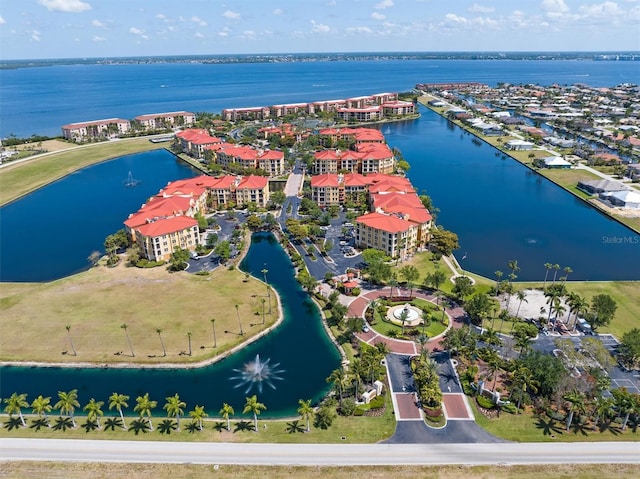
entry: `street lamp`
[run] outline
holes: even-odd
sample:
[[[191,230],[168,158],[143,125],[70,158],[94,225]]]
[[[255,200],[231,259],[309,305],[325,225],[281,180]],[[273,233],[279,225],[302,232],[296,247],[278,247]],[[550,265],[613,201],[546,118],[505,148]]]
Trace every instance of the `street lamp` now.
[[[239,305],[236,304],[235,307],[237,315],[237,319],[239,324],[240,330],[240,334],[241,336],[244,335],[240,318],[239,311]]]

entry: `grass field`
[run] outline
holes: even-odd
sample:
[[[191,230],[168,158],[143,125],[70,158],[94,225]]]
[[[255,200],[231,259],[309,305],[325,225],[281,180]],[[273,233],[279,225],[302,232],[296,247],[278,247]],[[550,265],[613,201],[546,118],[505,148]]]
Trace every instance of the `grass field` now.
[[[278,316],[275,295],[271,295],[273,306],[271,315],[266,314],[264,326],[262,322],[262,299],[266,294],[265,284],[253,278],[247,278],[241,271],[218,268],[207,276],[193,275],[185,272],[170,273],[163,267],[148,269],[128,268],[121,265],[115,268],[99,266],[80,274],[48,283],[0,283],[0,312],[4,319],[0,324],[0,360],[8,361],[85,362],[108,363],[123,362],[134,363],[193,362],[207,359],[230,349],[274,323]],[[126,323],[136,357],[131,358],[127,340],[120,326]],[[244,338],[238,335],[239,326],[235,307],[236,303],[245,334]],[[70,332],[78,356],[73,356],[66,328],[71,325]],[[181,353],[188,350],[188,332],[192,333],[192,357]],[[164,357],[157,328],[162,329],[162,337],[168,355]],[[213,349],[213,327],[210,319],[215,319],[217,349]]]
[[[146,137],[78,146],[67,144],[70,150],[60,151],[24,161],[19,163],[9,164],[0,170],[0,206],[80,169],[89,165],[128,154],[162,148],[161,144],[153,144]],[[59,141],[56,148],[60,148]]]
[[[17,479],[30,479],[34,477],[77,479],[90,477],[94,479],[111,479],[115,477],[167,479],[183,478],[198,479],[217,477],[228,479],[267,477],[271,479],[289,479],[293,478],[306,479],[349,479],[363,477],[370,479],[471,479],[536,479],[543,478],[599,479],[606,477],[622,479],[634,479],[640,475],[640,465],[593,464],[583,465],[499,466],[353,466],[327,467],[273,466],[202,465],[186,464],[68,463],[43,462],[0,462],[0,466],[6,477]]]

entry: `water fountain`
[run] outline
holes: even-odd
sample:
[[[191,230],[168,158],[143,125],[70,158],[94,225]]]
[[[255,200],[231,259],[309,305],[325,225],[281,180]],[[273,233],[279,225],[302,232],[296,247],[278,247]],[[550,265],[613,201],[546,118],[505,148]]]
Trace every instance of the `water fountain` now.
[[[387,316],[392,322],[402,325],[404,320],[404,326],[416,326],[422,323],[422,314],[421,310],[407,303],[403,305],[391,307],[388,311]]]
[[[140,182],[140,180],[134,178],[131,171],[130,172],[129,170],[127,179],[123,181],[124,186],[127,187],[136,187]]]
[[[279,368],[279,363],[270,364],[270,357],[263,362],[257,353],[254,360],[244,364],[243,368],[233,370],[239,374],[230,378],[239,382],[233,388],[238,388],[246,386],[245,394],[249,393],[255,386],[261,394],[263,387],[263,383],[276,390],[273,381],[284,379],[280,375],[285,371]]]

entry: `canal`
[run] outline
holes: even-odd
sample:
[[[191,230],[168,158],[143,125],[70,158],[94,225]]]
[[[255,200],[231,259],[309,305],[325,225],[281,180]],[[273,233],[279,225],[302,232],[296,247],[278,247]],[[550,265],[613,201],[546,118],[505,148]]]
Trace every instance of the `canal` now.
[[[262,279],[261,270],[267,267],[269,282],[280,295],[285,319],[275,330],[244,349],[219,362],[202,368],[182,369],[82,368],[4,366],[0,368],[0,395],[7,398],[12,392],[27,393],[29,401],[41,394],[57,399],[57,392],[78,389],[79,401],[84,405],[91,398],[105,401],[114,391],[131,396],[128,413],[132,414],[136,396],[149,393],[151,399],[158,401],[157,415],[163,415],[164,398],[178,393],[190,411],[195,405],[204,405],[210,416],[217,416],[224,401],[234,407],[237,417],[243,409],[246,397],[255,394],[267,408],[262,417],[282,417],[295,415],[299,399],[311,399],[314,404],[325,395],[329,387],[326,381],[332,370],[340,366],[340,355],[324,330],[318,308],[300,287],[294,276],[294,269],[288,257],[272,234],[260,233],[253,235],[251,247],[240,268]],[[260,368],[260,379],[255,373]]]

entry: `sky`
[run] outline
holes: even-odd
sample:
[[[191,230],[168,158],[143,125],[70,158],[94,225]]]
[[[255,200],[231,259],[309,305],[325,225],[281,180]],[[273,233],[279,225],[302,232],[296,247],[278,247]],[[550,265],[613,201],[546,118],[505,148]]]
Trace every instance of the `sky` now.
[[[203,0],[0,0],[0,59],[32,59],[259,53],[458,51],[510,52],[515,51],[640,51],[640,0],[592,1],[557,0]]]

